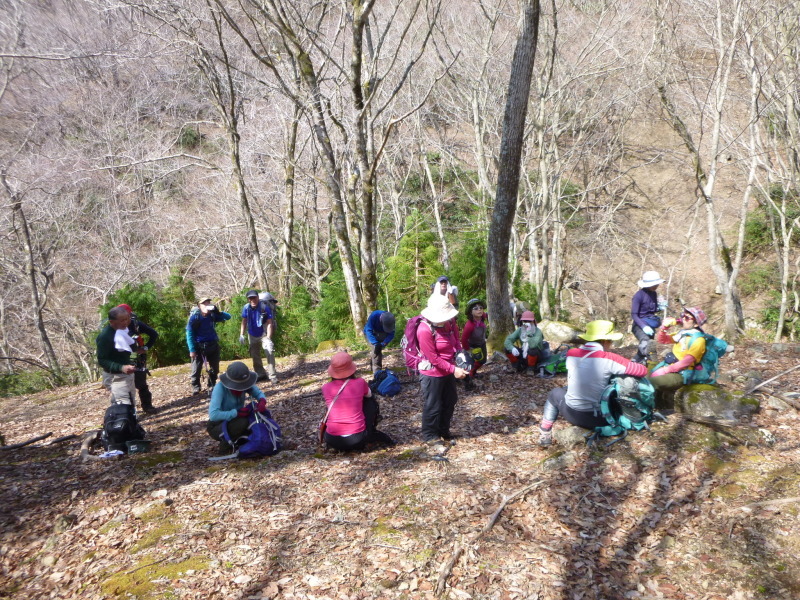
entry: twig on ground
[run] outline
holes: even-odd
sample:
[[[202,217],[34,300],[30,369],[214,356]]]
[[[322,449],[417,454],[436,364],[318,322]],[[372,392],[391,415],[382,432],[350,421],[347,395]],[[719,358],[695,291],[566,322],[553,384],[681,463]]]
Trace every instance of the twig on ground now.
[[[761,383],[749,389],[745,393],[749,394],[771,382],[799,368],[800,368],[800,364],[798,364]]]
[[[756,507],[774,505],[788,504],[793,503],[800,502],[800,497],[789,497],[791,498],[786,498],[763,501],[752,503],[744,506],[738,507],[742,510],[750,510]]]
[[[695,417],[688,415],[683,415],[682,418],[687,421],[703,425],[719,431],[723,434],[731,438],[741,445],[745,445],[745,442],[735,435],[731,430],[739,426],[738,424],[721,422],[711,419],[706,419],[699,417]]]
[[[167,560],[168,556],[159,560],[146,564],[125,572],[124,575],[128,575],[145,568],[159,564]]]
[[[8,450],[20,448],[29,445],[47,438],[51,436],[53,432],[50,432],[45,434],[38,436],[24,442],[22,442],[5,446],[0,446],[0,450]]]
[[[498,519],[501,513],[508,504],[513,501],[522,496],[532,489],[544,483],[542,480],[538,480],[504,498],[498,507],[489,519],[486,525],[479,532],[475,534],[464,544],[456,544],[453,554],[449,560],[445,563],[440,571],[435,590],[436,595],[442,594],[454,566],[467,546],[474,543],[492,528]]]
[[[69,435],[60,437],[50,441],[46,444],[44,445],[48,446],[55,445],[55,444],[74,439],[78,437],[78,435],[76,434],[71,434]]]

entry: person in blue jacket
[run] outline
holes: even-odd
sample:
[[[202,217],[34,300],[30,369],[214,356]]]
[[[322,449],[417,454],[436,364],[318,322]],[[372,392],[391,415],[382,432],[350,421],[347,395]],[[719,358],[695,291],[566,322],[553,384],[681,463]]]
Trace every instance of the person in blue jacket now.
[[[244,404],[249,395],[256,403],[255,410],[262,413],[267,412],[265,394],[256,386],[257,374],[249,369],[246,364],[237,361],[230,364],[225,373],[220,375],[220,382],[214,386],[209,403],[209,420],[206,427],[209,434],[213,439],[220,441],[220,452],[231,451],[231,447],[223,438],[223,423],[225,423],[231,440],[235,440],[247,433],[250,423],[250,416],[255,408],[250,404]]]
[[[380,310],[375,310],[370,315],[364,327],[364,333],[367,341],[371,347],[371,351],[370,355],[373,374],[382,368],[382,349],[385,347],[393,340],[395,331],[395,318],[393,314],[389,312]]]
[[[199,394],[201,390],[200,379],[204,361],[207,365],[208,375],[208,389],[212,390],[216,383],[220,359],[220,348],[215,327],[216,323],[231,319],[231,315],[218,309],[213,303],[212,298],[203,298],[192,310],[186,326],[186,337],[191,363],[191,379],[193,394]]]

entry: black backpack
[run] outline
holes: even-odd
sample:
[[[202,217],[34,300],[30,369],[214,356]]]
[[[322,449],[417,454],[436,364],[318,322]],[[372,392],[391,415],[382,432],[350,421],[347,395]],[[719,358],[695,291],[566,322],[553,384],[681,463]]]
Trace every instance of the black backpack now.
[[[144,439],[146,434],[144,430],[138,422],[133,405],[125,404],[113,404],[106,410],[101,438],[101,443],[106,451],[117,450],[127,453],[127,446],[125,442]]]

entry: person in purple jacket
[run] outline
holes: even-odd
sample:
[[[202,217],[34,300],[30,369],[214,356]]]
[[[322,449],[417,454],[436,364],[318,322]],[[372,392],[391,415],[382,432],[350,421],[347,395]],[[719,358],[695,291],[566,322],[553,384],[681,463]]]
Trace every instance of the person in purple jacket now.
[[[419,365],[420,371],[420,385],[423,398],[422,429],[422,440],[429,445],[441,444],[443,440],[452,440],[450,426],[455,407],[458,400],[455,380],[464,378],[469,374],[467,370],[455,366],[455,355],[461,349],[457,329],[453,321],[459,312],[444,295],[434,294],[429,298],[427,306],[421,313],[423,319],[418,323],[417,338],[419,349],[424,359]]]
[[[639,342],[637,352],[633,359],[634,362],[646,365],[647,361],[649,343],[654,338],[656,329],[661,325],[661,318],[656,314],[662,309],[656,291],[658,287],[665,280],[655,271],[646,271],[638,282],[639,290],[633,295],[631,313],[633,322],[632,327],[632,332]]]

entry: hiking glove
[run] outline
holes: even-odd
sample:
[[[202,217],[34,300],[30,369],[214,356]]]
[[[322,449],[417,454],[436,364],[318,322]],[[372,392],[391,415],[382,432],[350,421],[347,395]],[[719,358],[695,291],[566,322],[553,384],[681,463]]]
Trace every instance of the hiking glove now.
[[[516,357],[518,357],[520,353],[517,347],[512,347],[511,352],[512,355]]]
[[[244,335],[240,335],[239,338],[239,343],[243,345],[246,343],[245,337]]]
[[[654,331],[652,327],[648,326],[642,327],[642,331],[647,335],[651,337],[654,335]]]
[[[253,411],[251,406],[249,404],[244,406],[238,410],[237,415],[238,417],[247,418],[251,415]]]
[[[268,338],[265,343],[266,350],[270,353],[274,353],[274,343],[272,339]]]
[[[259,413],[264,413],[267,411],[266,404],[266,400],[267,399],[264,398],[260,399],[257,405],[255,410]]]

